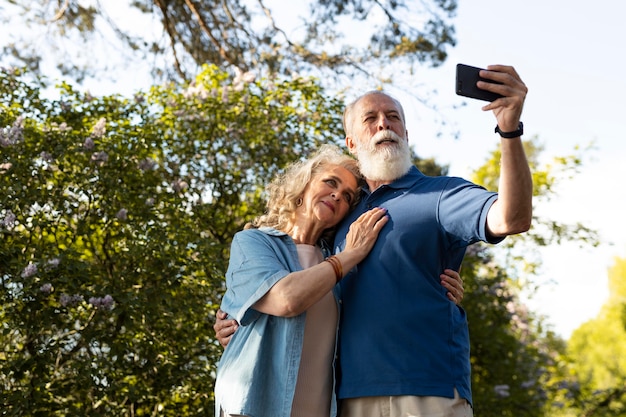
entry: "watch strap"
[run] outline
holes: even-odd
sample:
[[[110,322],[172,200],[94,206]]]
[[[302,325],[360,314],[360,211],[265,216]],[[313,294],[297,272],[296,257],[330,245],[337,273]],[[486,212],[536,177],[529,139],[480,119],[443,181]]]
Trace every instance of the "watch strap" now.
[[[517,130],[509,132],[505,132],[501,131],[498,125],[496,125],[494,132],[499,134],[502,138],[510,139],[512,138],[516,138],[522,136],[524,132],[523,128],[523,124],[520,120]]]

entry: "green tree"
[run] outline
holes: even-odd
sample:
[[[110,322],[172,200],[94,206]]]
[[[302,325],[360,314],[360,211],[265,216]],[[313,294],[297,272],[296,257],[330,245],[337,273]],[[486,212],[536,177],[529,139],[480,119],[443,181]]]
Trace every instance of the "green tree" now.
[[[568,382],[562,394],[565,411],[563,415],[572,415],[588,417],[595,416],[609,417],[626,416],[626,324],[624,313],[626,309],[626,259],[617,259],[609,271],[609,297],[596,318],[585,323],[573,332],[568,344],[566,361],[568,372]]]
[[[80,81],[85,77],[104,77],[110,70],[102,59],[103,52],[114,67],[135,61],[152,62],[152,71],[157,80],[167,79],[192,80],[202,64],[213,64],[223,69],[236,67],[246,72],[252,69],[267,74],[315,74],[322,79],[344,73],[350,79],[356,74],[365,74],[384,79],[379,70],[393,62],[396,69],[401,62],[409,65],[429,63],[437,66],[446,59],[446,48],[455,44],[454,29],[449,22],[456,10],[457,0],[396,1],[382,2],[374,0],[314,0],[285,8],[283,3],[257,0],[191,1],[140,0],[129,2],[123,11],[107,8],[106,2],[87,3],[79,0],[48,2],[17,2],[4,0],[3,26],[19,23],[31,27],[31,31],[7,31],[4,35],[0,58],[17,66],[28,66],[31,71],[45,71],[55,65],[61,73]],[[45,48],[38,42],[33,42],[33,34],[38,32],[45,36]],[[287,12],[294,10],[306,13],[301,15]]]
[[[470,330],[472,377],[475,415],[486,416],[535,417],[543,415],[541,411],[550,397],[551,389],[546,385],[547,369],[560,352],[564,351],[565,343],[553,333],[543,328],[542,320],[529,311],[519,300],[519,286],[494,259],[492,251],[488,246],[480,244],[470,247],[463,263],[462,272],[466,294],[463,305],[467,313]]]
[[[535,417],[548,414],[549,405],[560,392],[565,376],[558,371],[567,344],[548,328],[543,319],[532,312],[520,300],[522,291],[533,293],[532,276],[541,260],[530,256],[538,247],[558,243],[565,239],[576,239],[593,245],[597,244],[597,233],[581,225],[570,225],[534,216],[532,229],[528,233],[510,236],[497,246],[479,244],[469,247],[461,269],[466,295],[463,304],[467,314],[470,329],[472,384],[476,415],[485,416]],[[578,168],[583,161],[578,153],[557,159],[551,165],[541,166],[538,161],[542,150],[537,138],[523,142],[533,177],[534,206],[552,198],[556,184]],[[500,172],[500,150],[498,146],[482,166],[475,171],[472,181],[497,192]]]
[[[207,67],[190,86],[157,87],[128,99],[116,96],[92,97],[63,84],[56,99],[43,98],[40,89],[23,82],[19,71],[0,74],[0,343],[0,407],[3,415],[63,416],[212,415],[212,383],[221,348],[213,339],[213,316],[223,290],[223,279],[231,236],[261,209],[262,186],[288,161],[296,160],[321,143],[336,140],[340,128],[339,103],[324,96],[318,84],[306,79],[253,81],[248,73],[234,79],[213,67]]]

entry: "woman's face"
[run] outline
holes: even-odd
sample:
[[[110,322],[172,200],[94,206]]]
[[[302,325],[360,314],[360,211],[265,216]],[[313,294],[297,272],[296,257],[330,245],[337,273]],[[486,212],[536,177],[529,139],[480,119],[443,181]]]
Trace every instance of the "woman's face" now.
[[[314,175],[304,191],[303,198],[303,203],[296,212],[297,217],[306,217],[315,222],[324,229],[335,226],[338,222],[344,218],[349,211],[352,203],[356,197],[358,190],[357,180],[351,172],[341,166],[335,165],[325,170],[324,172]]]

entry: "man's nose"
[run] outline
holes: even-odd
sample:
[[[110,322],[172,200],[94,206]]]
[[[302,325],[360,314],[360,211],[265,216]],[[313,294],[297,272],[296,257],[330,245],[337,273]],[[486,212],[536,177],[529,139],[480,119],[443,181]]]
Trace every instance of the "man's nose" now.
[[[383,116],[379,119],[378,128],[379,131],[386,130],[390,129],[390,124],[388,120],[385,116]]]

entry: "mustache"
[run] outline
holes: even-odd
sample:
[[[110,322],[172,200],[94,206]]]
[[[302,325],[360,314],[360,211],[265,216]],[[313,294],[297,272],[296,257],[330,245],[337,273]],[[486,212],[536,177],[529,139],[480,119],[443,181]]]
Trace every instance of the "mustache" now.
[[[388,141],[390,140],[396,143],[400,143],[402,139],[400,136],[391,130],[382,130],[374,135],[371,139],[371,144],[374,145],[378,144],[384,141]]]

